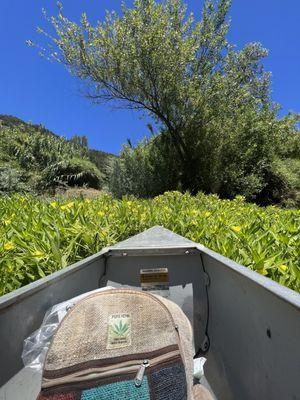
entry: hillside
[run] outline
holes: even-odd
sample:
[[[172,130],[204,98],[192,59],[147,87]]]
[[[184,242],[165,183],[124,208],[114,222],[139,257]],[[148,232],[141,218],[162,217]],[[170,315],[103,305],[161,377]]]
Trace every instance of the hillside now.
[[[0,193],[23,192],[39,193],[55,189],[59,186],[85,186],[97,189],[101,189],[105,181],[107,167],[114,156],[105,152],[89,149],[86,138],[77,136],[69,140],[54,133],[43,126],[27,123],[16,117],[7,115],[0,115]]]

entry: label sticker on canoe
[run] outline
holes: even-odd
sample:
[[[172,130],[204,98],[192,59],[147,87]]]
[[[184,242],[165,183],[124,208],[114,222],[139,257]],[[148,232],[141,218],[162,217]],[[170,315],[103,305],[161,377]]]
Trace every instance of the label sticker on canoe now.
[[[147,291],[169,291],[169,277],[168,268],[152,268],[150,269],[141,269],[140,272],[140,278],[142,290]]]
[[[107,349],[113,349],[126,347],[131,345],[131,315],[126,313],[121,313],[119,314],[113,314],[109,316],[108,325],[108,330]]]

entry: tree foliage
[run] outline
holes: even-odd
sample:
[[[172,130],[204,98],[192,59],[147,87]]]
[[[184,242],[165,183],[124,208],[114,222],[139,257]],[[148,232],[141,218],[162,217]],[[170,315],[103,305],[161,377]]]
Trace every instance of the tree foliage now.
[[[24,182],[24,177],[22,173],[18,169],[14,168],[10,168],[7,166],[0,166],[0,194],[11,194],[15,192],[28,192],[28,188],[26,186]]]
[[[113,101],[120,106],[142,111],[150,115],[160,128],[160,135],[166,137],[173,149],[172,158],[177,160],[178,178],[177,186],[193,193],[199,190],[218,193],[225,197],[232,197],[239,193],[246,195],[250,199],[255,199],[267,185],[267,177],[272,173],[275,156],[288,150],[282,148],[282,143],[300,137],[295,125],[299,117],[290,114],[282,119],[278,118],[278,106],[273,103],[270,94],[270,74],[264,71],[262,60],[268,53],[259,43],[251,43],[239,50],[227,42],[229,23],[227,16],[231,0],[205,1],[200,22],[195,20],[192,14],[188,14],[182,0],[135,0],[132,9],[122,5],[122,15],[112,12],[107,14],[105,19],[93,26],[84,13],[79,24],[71,21],[65,16],[60,5],[58,16],[49,19],[55,30],[55,36],[47,35],[56,48],[51,54],[58,61],[66,65],[71,72],[86,83],[88,97],[95,101]],[[138,147],[136,157],[140,157]]]
[[[163,135],[140,142],[135,149],[130,143],[124,146],[120,156],[113,161],[109,176],[109,189],[115,196],[120,197],[125,194],[129,194],[138,197],[153,197],[168,190],[178,188],[179,176],[180,172],[177,167],[177,160],[173,157],[174,151],[174,147],[169,137]]]
[[[101,185],[103,177],[97,167],[93,163],[88,160],[81,158],[70,158],[72,159],[60,160],[59,162],[49,165],[43,172],[43,180],[47,188],[48,187],[53,187],[61,185],[65,185],[73,187],[78,186],[80,187],[85,185],[92,188],[99,189]]]

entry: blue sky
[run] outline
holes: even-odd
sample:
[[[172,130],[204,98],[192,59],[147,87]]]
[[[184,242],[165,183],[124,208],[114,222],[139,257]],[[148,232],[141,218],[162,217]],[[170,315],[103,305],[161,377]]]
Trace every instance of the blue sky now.
[[[147,134],[146,121],[132,111],[122,110],[112,110],[109,105],[93,105],[80,95],[80,85],[62,66],[47,61],[39,57],[36,50],[24,44],[27,39],[37,40],[36,26],[43,24],[41,9],[45,7],[50,13],[55,11],[56,0],[1,0],[0,23],[0,86],[1,90],[0,103],[0,114],[10,114],[35,123],[41,123],[56,133],[69,137],[75,134],[87,134],[91,147],[114,153],[118,153],[123,143],[129,138],[135,142]],[[270,51],[269,56],[265,61],[266,69],[273,72],[273,99],[283,106],[282,114],[291,110],[300,113],[300,0],[234,0],[230,13],[232,23],[228,39],[239,48],[248,42],[259,41]],[[103,17],[106,9],[119,9],[121,0],[63,0],[65,14],[71,18],[78,19],[82,11],[86,11],[90,19],[94,21]],[[196,16],[200,15],[202,1],[190,0],[186,3]],[[131,4],[133,0],[128,0],[126,4]]]

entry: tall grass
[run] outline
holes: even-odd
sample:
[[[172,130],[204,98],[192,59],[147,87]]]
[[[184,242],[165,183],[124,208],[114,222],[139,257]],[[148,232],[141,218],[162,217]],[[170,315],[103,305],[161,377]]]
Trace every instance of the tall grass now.
[[[0,294],[4,294],[49,274],[98,251],[103,247],[117,242],[155,225],[161,225],[196,242],[200,243],[252,269],[297,291],[300,291],[300,210],[284,210],[274,207],[261,208],[255,205],[246,203],[242,197],[238,197],[234,200],[220,200],[217,196],[199,194],[194,197],[176,192],[169,192],[150,200],[140,200],[133,198],[115,199],[105,194],[95,199],[81,199],[54,201],[49,201],[34,197],[17,196],[0,198]]]

